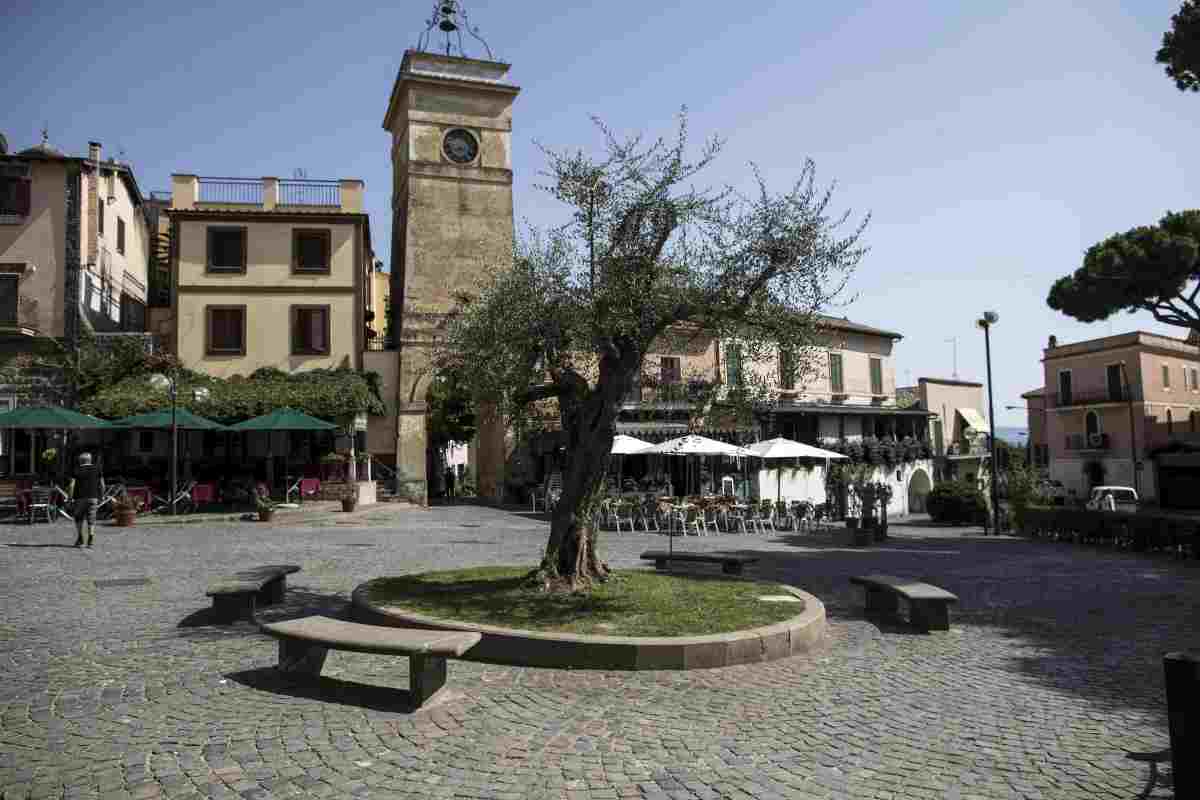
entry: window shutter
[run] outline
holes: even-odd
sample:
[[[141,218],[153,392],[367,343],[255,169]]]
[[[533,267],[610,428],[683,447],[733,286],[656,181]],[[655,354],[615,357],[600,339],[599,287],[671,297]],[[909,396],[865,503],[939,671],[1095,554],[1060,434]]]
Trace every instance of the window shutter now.
[[[324,352],[327,348],[327,343],[325,340],[325,311],[312,310],[309,314],[309,326],[311,350],[315,352]]]
[[[105,207],[103,199],[100,199],[98,203],[98,220],[97,225],[98,233],[104,235]]]
[[[29,180],[18,180],[16,183],[16,210],[19,216],[28,216],[31,212],[31,188],[32,182]]]

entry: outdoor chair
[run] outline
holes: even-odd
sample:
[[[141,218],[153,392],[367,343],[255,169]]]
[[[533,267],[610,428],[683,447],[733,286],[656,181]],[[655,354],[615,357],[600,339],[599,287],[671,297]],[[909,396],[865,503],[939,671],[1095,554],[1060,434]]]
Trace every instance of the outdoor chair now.
[[[637,506],[637,518],[641,523],[645,531],[648,532],[652,529],[656,532],[660,529],[658,518],[658,514],[657,503],[650,501],[646,501]]]
[[[784,527],[785,530],[795,532],[797,529],[797,521],[793,512],[794,506],[790,506],[786,501],[779,500],[774,504],[775,518],[778,524]]]
[[[687,505],[675,512],[676,518],[680,526],[681,531],[686,535],[689,529],[694,530],[698,536],[704,535],[703,520],[703,515],[695,506]]]
[[[730,497],[735,496],[736,491],[735,482],[732,476],[725,475],[721,480],[721,495]]]
[[[53,491],[50,487],[34,487],[29,492],[26,508],[28,523],[32,525],[35,515],[43,512],[47,522],[53,522],[53,505],[52,501]]]
[[[776,532],[775,523],[775,505],[773,501],[764,500],[759,503],[760,524],[763,526],[763,531],[765,534],[765,529],[769,527],[772,532]]]
[[[706,530],[710,529],[715,533],[721,533],[719,508],[711,504],[703,509],[702,520],[703,525]]]
[[[536,513],[540,502],[543,511],[548,511],[545,489],[539,486],[536,486],[530,490],[531,512]]]
[[[628,524],[631,534],[634,530],[633,506],[624,502],[615,502],[610,505],[610,514],[616,529],[619,533],[622,524]]]
[[[748,518],[745,510],[731,507],[726,507],[724,514],[726,522],[726,530],[729,532],[734,532],[736,528],[740,528],[741,532],[745,534],[749,532],[747,526]]]

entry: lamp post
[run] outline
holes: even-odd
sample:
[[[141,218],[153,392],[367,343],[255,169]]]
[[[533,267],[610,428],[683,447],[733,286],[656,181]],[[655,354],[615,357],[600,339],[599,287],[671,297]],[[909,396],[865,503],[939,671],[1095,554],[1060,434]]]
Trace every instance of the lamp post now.
[[[158,373],[151,376],[150,381],[151,385],[159,389],[166,389],[171,401],[170,454],[170,512],[172,516],[176,515],[176,509],[178,489],[178,437],[177,414],[177,373],[173,371],[169,375]],[[204,388],[193,389],[192,396],[194,401],[200,401],[208,398],[208,390]]]
[[[993,311],[985,311],[976,324],[983,329],[985,336],[985,352],[988,386],[989,412],[991,433],[990,438],[991,492],[994,520],[994,533],[998,535],[1000,530],[1000,517],[998,501],[998,488],[996,468],[995,427],[995,420],[993,400],[993,386],[990,355],[990,327],[998,322],[998,314]]]
[[[1132,386],[1128,377],[1125,360],[1119,362],[1128,407],[1130,430],[1130,448],[1132,483],[1135,493],[1139,493],[1139,479],[1137,466],[1135,421]]]

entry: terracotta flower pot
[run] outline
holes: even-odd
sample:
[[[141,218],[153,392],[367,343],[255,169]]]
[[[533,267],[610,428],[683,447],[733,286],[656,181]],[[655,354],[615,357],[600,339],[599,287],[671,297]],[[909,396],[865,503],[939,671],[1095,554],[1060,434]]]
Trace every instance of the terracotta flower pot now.
[[[260,509],[258,512],[259,520],[263,522],[272,522],[275,513],[273,509]]]
[[[136,518],[136,512],[132,510],[119,510],[114,513],[114,521],[116,526],[121,527],[128,527],[133,526]]]
[[[343,512],[352,512],[356,510],[357,500],[353,498],[344,498],[341,500]]]

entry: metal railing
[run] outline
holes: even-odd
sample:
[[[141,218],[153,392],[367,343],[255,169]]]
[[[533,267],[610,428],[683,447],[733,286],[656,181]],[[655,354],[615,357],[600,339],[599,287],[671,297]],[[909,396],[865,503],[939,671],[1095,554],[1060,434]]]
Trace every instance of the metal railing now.
[[[638,404],[653,404],[657,405],[674,404],[687,404],[691,402],[686,384],[666,384],[655,387],[641,386],[634,387],[623,399],[623,403],[627,405]]]
[[[222,203],[259,205],[263,204],[263,183],[260,179],[237,178],[209,178],[203,177],[198,179],[199,183],[199,202],[206,203]]]
[[[1140,387],[1107,387],[1109,388],[1074,391],[1067,393],[1054,393],[1053,402],[1055,407],[1070,407],[1115,402],[1138,401],[1142,400]]]
[[[321,206],[340,207],[340,186],[339,181],[305,180],[279,180],[279,205]]]
[[[1110,441],[1107,433],[1092,434],[1076,433],[1065,435],[1065,449],[1069,451],[1096,450],[1096,451],[1110,450]]]

